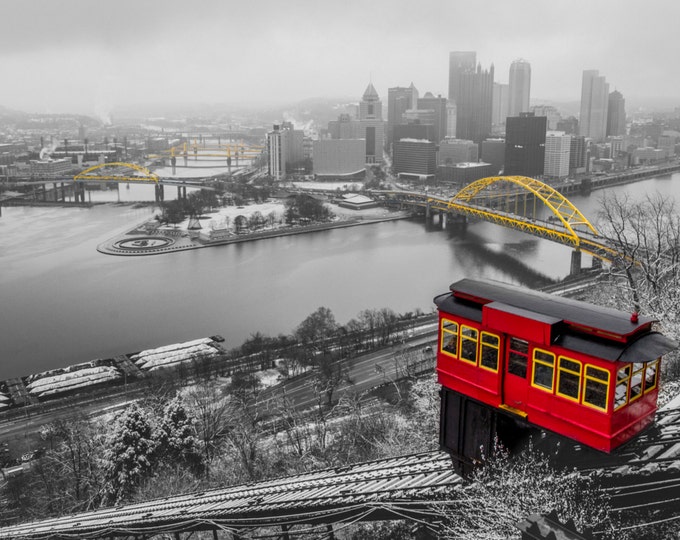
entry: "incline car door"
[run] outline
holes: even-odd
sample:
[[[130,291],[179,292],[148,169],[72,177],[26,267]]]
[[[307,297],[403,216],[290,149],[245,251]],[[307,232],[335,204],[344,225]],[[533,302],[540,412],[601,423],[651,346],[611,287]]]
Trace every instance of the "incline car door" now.
[[[528,371],[529,345],[527,341],[515,337],[511,337],[505,341],[505,370],[503,382],[503,403],[510,408],[526,411],[526,403],[528,387]]]

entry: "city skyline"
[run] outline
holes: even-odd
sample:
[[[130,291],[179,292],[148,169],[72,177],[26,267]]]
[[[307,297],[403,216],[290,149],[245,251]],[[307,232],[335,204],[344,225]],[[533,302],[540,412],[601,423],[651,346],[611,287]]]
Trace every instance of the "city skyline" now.
[[[579,101],[582,71],[597,68],[633,107],[640,100],[662,99],[672,105],[680,82],[680,73],[667,67],[677,47],[673,41],[675,15],[680,15],[680,6],[666,0],[656,0],[648,9],[632,13],[613,0],[591,4],[583,0],[573,2],[568,13],[556,5],[519,0],[501,3],[488,0],[469,5],[461,2],[426,1],[419,10],[411,10],[405,25],[405,2],[377,0],[368,11],[359,1],[320,4],[307,0],[282,4],[271,0],[232,5],[214,0],[205,0],[189,5],[175,1],[117,2],[115,9],[79,0],[46,3],[33,0],[2,5],[7,24],[0,38],[4,87],[0,97],[0,106],[36,113],[82,113],[105,118],[118,108],[133,105],[187,103],[228,104],[276,104],[316,97],[351,97],[358,101],[367,83],[372,82],[385,103],[389,87],[407,86],[413,81],[422,93],[448,96],[448,60],[450,51],[476,51],[478,64],[495,66],[496,82],[507,83],[508,69],[515,58],[525,58],[532,66],[531,97],[536,100]]]

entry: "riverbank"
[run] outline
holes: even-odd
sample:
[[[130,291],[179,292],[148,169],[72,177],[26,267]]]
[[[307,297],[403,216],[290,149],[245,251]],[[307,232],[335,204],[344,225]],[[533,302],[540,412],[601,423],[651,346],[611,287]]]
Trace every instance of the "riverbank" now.
[[[225,238],[209,241],[204,239],[186,228],[146,230],[143,223],[98,245],[96,250],[103,254],[123,256],[132,256],[153,255],[239,243],[272,238],[317,232],[327,230],[373,224],[382,222],[406,219],[410,217],[410,212],[391,212],[383,215],[372,213],[365,215],[356,215],[344,214],[343,218],[332,222],[289,226],[242,234],[233,234]]]

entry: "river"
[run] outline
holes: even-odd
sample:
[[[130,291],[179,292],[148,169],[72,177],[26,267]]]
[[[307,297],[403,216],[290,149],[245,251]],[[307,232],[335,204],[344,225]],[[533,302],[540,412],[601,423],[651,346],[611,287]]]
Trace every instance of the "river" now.
[[[111,204],[86,208],[3,207],[0,228],[0,380],[53,368],[215,334],[225,336],[227,348],[236,346],[257,330],[270,335],[290,332],[310,313],[320,306],[330,307],[339,323],[345,323],[365,308],[389,307],[398,312],[433,309],[432,297],[448,290],[449,284],[463,277],[486,277],[531,287],[565,277],[569,272],[571,248],[487,223],[472,223],[464,234],[426,228],[421,221],[398,221],[145,257],[117,257],[97,253],[96,245],[148,218],[153,209]],[[656,190],[680,202],[680,173],[611,189],[627,193],[635,200]],[[600,199],[607,191],[597,191],[588,197],[570,198],[591,221],[596,219]],[[92,193],[92,200],[118,200],[117,192]],[[121,188],[121,200],[133,196]]]

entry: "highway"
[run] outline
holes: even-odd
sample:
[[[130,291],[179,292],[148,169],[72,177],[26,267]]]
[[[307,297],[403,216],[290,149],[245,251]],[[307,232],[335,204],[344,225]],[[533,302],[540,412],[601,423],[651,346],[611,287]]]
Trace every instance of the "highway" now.
[[[430,359],[434,370],[437,322],[416,328],[413,336],[404,342],[364,354],[349,360],[341,360],[350,364],[347,375],[333,394],[334,401],[347,393],[359,394],[386,383],[393,383],[403,375],[408,363],[417,363]],[[260,404],[265,409],[285,404],[298,410],[304,410],[319,405],[319,399],[325,400],[325,395],[320,397],[315,386],[317,375],[311,371],[283,382],[264,391],[260,396]]]

